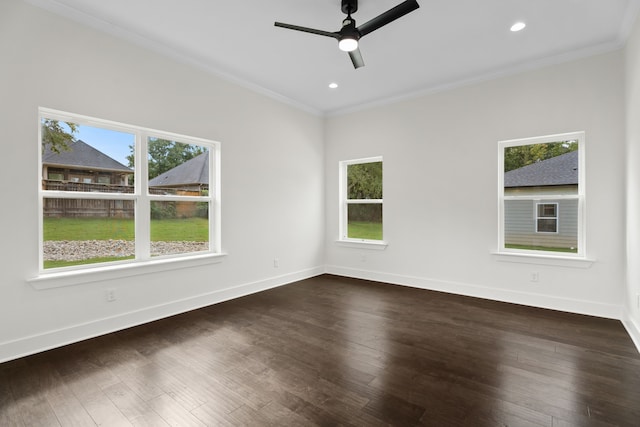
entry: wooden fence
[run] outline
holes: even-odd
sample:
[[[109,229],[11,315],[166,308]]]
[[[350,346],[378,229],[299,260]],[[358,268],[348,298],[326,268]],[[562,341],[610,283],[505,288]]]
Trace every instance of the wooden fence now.
[[[95,217],[134,218],[135,202],[132,200],[107,200],[85,199],[66,199],[44,198],[44,217]]]

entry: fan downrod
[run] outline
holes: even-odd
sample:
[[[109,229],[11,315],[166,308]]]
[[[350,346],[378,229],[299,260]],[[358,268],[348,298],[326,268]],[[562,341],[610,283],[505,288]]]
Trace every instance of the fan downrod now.
[[[358,3],[357,0],[342,0],[341,7],[342,12],[345,14],[349,15],[353,13],[357,12],[358,7]]]

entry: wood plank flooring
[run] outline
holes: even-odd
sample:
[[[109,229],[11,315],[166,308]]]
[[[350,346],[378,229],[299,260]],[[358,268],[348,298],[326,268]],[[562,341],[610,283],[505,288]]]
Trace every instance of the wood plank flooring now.
[[[325,275],[10,362],[0,364],[0,426],[264,426],[384,426],[640,426],[640,357],[620,322],[403,287]]]

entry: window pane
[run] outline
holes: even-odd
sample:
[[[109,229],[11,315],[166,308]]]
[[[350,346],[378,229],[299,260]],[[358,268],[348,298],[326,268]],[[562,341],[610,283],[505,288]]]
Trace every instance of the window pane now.
[[[49,119],[42,119],[42,162],[43,190],[90,192],[133,193],[133,168],[133,149],[136,137],[132,134],[96,127]]]
[[[165,195],[208,196],[209,182],[209,152],[205,147],[157,138],[148,138],[149,194]]]
[[[208,218],[209,202],[158,201],[152,201],[151,206],[151,221],[150,225],[151,241],[151,255],[156,256],[197,252],[209,250],[209,223]]]
[[[504,200],[504,243],[506,248],[511,248],[532,250],[555,251],[578,253],[578,198],[554,200],[553,206],[557,204],[557,212],[560,216],[556,219],[536,218],[536,208],[534,200]]]
[[[369,163],[352,164],[347,166],[347,199],[383,199],[382,182],[382,162],[373,162]]]
[[[563,194],[578,194],[579,178],[578,168],[579,164],[578,145],[577,139],[557,142],[525,145],[504,148],[504,195],[523,195],[530,194],[534,195]]]
[[[348,210],[347,237],[351,238],[371,240],[382,240],[382,204],[349,204],[347,208]]]
[[[553,233],[557,232],[557,220],[555,219],[538,219],[537,222],[537,231],[540,232],[548,232]]]
[[[115,261],[133,258],[135,253],[134,234],[134,200],[104,200],[43,198],[43,251],[44,269],[50,268]]]
[[[556,204],[538,204],[538,217],[556,217]]]

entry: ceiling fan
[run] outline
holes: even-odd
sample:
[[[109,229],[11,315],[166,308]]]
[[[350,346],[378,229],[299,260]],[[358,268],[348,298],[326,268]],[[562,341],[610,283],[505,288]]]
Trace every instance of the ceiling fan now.
[[[417,9],[419,5],[416,0],[407,0],[356,28],[356,21],[350,15],[356,12],[358,8],[357,0],[342,0],[341,9],[348,16],[343,20],[341,30],[336,32],[331,32],[277,22],[275,22],[275,26],[334,38],[338,40],[340,49],[349,53],[350,58],[353,64],[356,69],[364,66],[364,62],[358,46],[359,39],[387,24]]]

